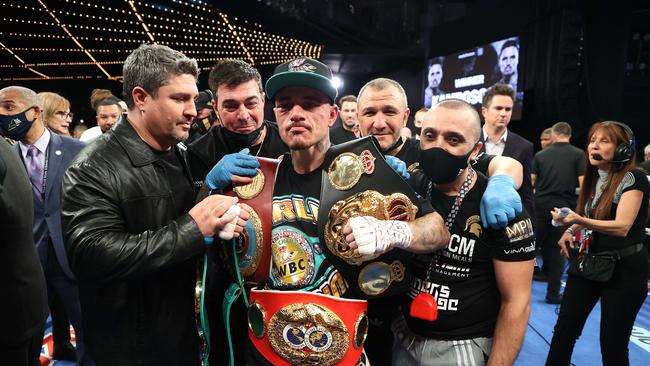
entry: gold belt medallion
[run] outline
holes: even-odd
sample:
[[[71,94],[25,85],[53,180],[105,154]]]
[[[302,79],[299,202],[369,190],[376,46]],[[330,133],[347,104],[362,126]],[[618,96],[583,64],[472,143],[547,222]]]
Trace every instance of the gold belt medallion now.
[[[235,186],[233,189],[238,196],[243,199],[252,199],[259,195],[263,190],[265,183],[265,177],[260,169],[256,169],[256,175],[252,178],[252,182],[248,184],[239,186]]]
[[[385,196],[378,192],[371,190],[367,190],[353,195],[344,200],[341,200],[335,203],[329,213],[325,228],[325,243],[329,250],[337,256],[346,261],[348,264],[359,265],[363,262],[360,255],[355,255],[345,241],[345,237],[342,233],[342,229],[351,217],[362,216],[371,216],[381,220],[388,220],[411,221],[414,219],[418,209],[407,196],[401,193],[396,193]],[[365,261],[367,261],[377,257],[364,257]]]
[[[363,174],[373,174],[375,165],[374,163],[375,157],[373,157],[370,151],[365,150],[359,155],[348,152],[340,154],[333,160],[328,169],[328,178],[333,187],[339,190],[347,190],[355,186],[358,182]]]
[[[344,323],[335,313],[320,305],[309,303],[298,303],[285,306],[271,317],[268,324],[268,332],[269,342],[274,351],[284,359],[294,365],[334,365],[344,357],[348,350],[350,336]]]

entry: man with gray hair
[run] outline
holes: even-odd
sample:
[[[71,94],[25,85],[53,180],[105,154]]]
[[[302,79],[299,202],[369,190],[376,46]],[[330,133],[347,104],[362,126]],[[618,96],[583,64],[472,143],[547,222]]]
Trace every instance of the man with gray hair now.
[[[378,140],[381,150],[385,154],[394,156],[405,162],[409,172],[417,171],[420,160],[419,153],[419,147],[416,139],[404,139],[400,134],[402,128],[406,126],[410,112],[405,91],[397,81],[386,78],[378,78],[370,81],[361,88],[358,98],[358,111],[360,127],[362,136],[372,135]],[[492,193],[484,201],[485,208],[483,217],[485,226],[503,227],[509,219],[513,218],[521,203],[515,189],[521,184],[522,170],[521,164],[513,159],[507,157],[493,156],[482,154],[474,163],[480,171],[492,178],[488,191]]]
[[[545,149],[540,151],[534,156],[532,166],[531,181],[535,190],[535,203],[537,215],[535,228],[543,259],[543,266],[541,276],[536,275],[536,279],[543,279],[545,274],[548,280],[546,296],[546,302],[550,304],[560,304],[562,297],[560,293],[561,283],[561,276],[564,270],[564,260],[560,253],[560,249],[557,244],[565,229],[564,227],[556,227],[551,224],[551,212],[554,208],[567,207],[574,210],[576,203],[576,188],[581,185],[584,172],[585,156],[583,151],[571,145],[570,140],[572,132],[571,127],[568,122],[557,122],[551,127],[552,144]]]
[[[63,184],[62,221],[67,241],[67,251],[72,269],[78,278],[86,338],[87,350],[98,364],[111,365],[200,365],[200,344],[195,319],[194,289],[197,257],[205,252],[207,242],[203,239],[224,231],[225,224],[235,221],[236,225],[230,236],[238,236],[248,217],[247,207],[242,204],[240,216],[225,212],[238,202],[236,198],[212,194],[195,205],[195,193],[182,141],[188,138],[192,120],[196,115],[194,101],[198,93],[196,84],[198,73],[197,63],[179,52],[162,45],[142,45],[128,56],[123,67],[124,93],[129,110],[126,116],[108,134],[104,134],[78,156],[65,174]]]
[[[34,242],[44,272],[47,285],[48,303],[51,309],[56,301],[60,302],[65,312],[56,311],[52,312],[53,323],[54,353],[58,360],[64,356],[78,361],[80,365],[93,365],[84,352],[84,336],[77,283],[68,263],[62,229],[60,212],[61,206],[61,185],[63,174],[74,158],[86,146],[82,142],[52,132],[46,128],[43,118],[43,103],[40,97],[30,89],[18,86],[10,86],[0,90],[0,126],[1,134],[17,141],[13,148],[14,153],[23,163],[30,180],[33,197],[33,230]],[[69,331],[68,318],[74,327],[77,341],[76,355],[64,334]],[[56,327],[61,323],[65,323],[64,327]]]
[[[400,134],[402,128],[406,125],[410,112],[405,91],[397,81],[386,78],[376,78],[365,84],[361,89],[358,96],[358,117],[362,136],[372,135],[376,138],[382,151],[386,154],[394,156],[405,162],[410,173],[417,171],[422,161],[417,140],[403,138]],[[483,154],[476,165],[478,170],[493,177],[488,188],[489,193],[484,195],[481,219],[485,225],[503,226],[514,217],[516,211],[521,209],[521,202],[515,188],[515,184],[520,184],[522,176],[522,167],[517,161],[506,157],[494,157]],[[371,318],[371,331],[366,344],[366,349],[371,359],[390,359],[390,339],[392,335],[385,319],[389,319],[395,310],[394,304],[389,301],[374,300],[369,303]]]
[[[420,155],[421,171],[414,173],[412,181],[421,195],[427,197],[436,211],[442,215],[451,235],[448,247],[434,253],[416,255],[411,265],[414,276],[408,295],[403,297],[402,312],[393,323],[394,341],[392,362],[397,365],[486,365],[488,356],[491,365],[513,365],[521,346],[530,312],[530,302],[535,238],[529,216],[524,211],[509,221],[505,229],[482,228],[480,222],[480,204],[487,187],[487,178],[479,172],[475,172],[470,163],[481,152],[480,121],[477,111],[466,102],[458,99],[448,99],[431,108],[424,117],[420,142]],[[418,307],[427,297],[438,307],[437,319],[422,317]]]

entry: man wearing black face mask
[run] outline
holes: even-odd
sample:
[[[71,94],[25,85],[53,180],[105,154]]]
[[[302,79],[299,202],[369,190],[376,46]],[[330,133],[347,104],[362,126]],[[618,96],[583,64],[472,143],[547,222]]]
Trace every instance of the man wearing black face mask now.
[[[399,83],[394,80],[385,78],[377,78],[366,83],[359,92],[358,101],[358,117],[362,136],[371,135],[377,138],[383,152],[404,161],[410,173],[418,170],[420,149],[416,139],[405,139],[400,136],[400,130],[406,125],[410,112],[405,91]],[[486,214],[481,215],[484,226],[505,226],[509,218],[513,218],[517,208],[521,211],[521,204],[513,179],[522,180],[522,166],[513,159],[502,157],[494,157],[483,155],[478,169],[492,177],[488,191],[493,195],[485,195],[482,206]],[[390,302],[370,301],[371,326],[377,326],[371,332],[366,343],[366,349],[370,358],[376,360],[390,360],[390,341],[386,346],[386,339],[390,339],[390,332],[387,320],[391,318],[390,314],[395,311],[394,304]]]
[[[403,314],[394,321],[393,330],[396,335],[393,350],[393,363],[426,365],[453,364],[492,365],[513,364],[522,343],[530,310],[530,299],[535,239],[530,218],[523,212],[510,221],[504,230],[482,229],[479,205],[487,186],[487,178],[473,169],[468,163],[480,153],[480,118],[472,106],[461,100],[448,99],[433,107],[424,118],[420,143],[421,172],[415,173],[412,179],[420,182],[418,192],[429,199],[434,207],[443,217],[451,235],[448,247],[436,253],[416,256],[412,264],[415,278],[402,305]],[[437,299],[438,320],[430,321],[411,316],[409,310],[414,298],[421,293],[429,293]]]
[[[0,133],[6,137],[18,141],[13,147],[14,152],[22,161],[29,177],[33,196],[34,218],[33,227],[34,243],[42,265],[47,285],[48,301],[51,304],[55,295],[60,298],[76,333],[77,344],[76,357],[80,365],[93,365],[84,351],[84,345],[78,287],[67,258],[62,231],[60,211],[61,205],[61,186],[63,174],[75,156],[81,151],[85,144],[77,140],[52,133],[46,128],[42,119],[42,102],[39,96],[31,90],[23,87],[11,86],[0,90]],[[63,350],[65,345],[58,341],[55,345],[55,351]],[[60,340],[55,333],[55,341]]]
[[[211,90],[207,89],[207,90],[200,92],[195,101],[197,115],[192,122],[189,137],[185,144],[189,144],[206,134],[208,131],[217,120],[212,104],[214,100],[213,94]]]
[[[277,158],[289,150],[280,139],[277,124],[264,120],[264,109],[265,97],[259,72],[251,66],[240,60],[219,61],[213,68],[209,76],[210,87],[214,94],[213,106],[221,125],[212,129],[206,134],[188,146],[192,175],[197,186],[201,186],[206,176],[217,162],[226,157],[222,165],[224,174],[223,186],[210,188],[223,188],[233,182],[245,184],[250,182],[250,178],[242,175],[242,168],[248,168],[250,164],[256,165],[251,156]],[[250,150],[250,154],[239,153],[246,148]]]
[[[204,135],[188,146],[189,162],[195,186],[201,187],[210,170],[215,171],[208,184],[209,189],[222,189],[234,183],[243,184],[249,183],[259,165],[254,156],[277,158],[290,150],[280,139],[277,123],[264,121],[264,111],[265,97],[259,72],[247,63],[237,60],[219,61],[213,68],[209,76],[209,86],[214,93],[213,108],[217,113],[220,124],[212,128]],[[210,248],[208,252],[208,268],[206,284],[206,308],[214,315],[209,317],[210,325],[211,344],[217,345],[227,344],[221,315],[221,307],[226,287],[233,281],[225,269],[216,249]],[[240,328],[233,324],[232,335],[236,342],[242,342],[246,335],[246,316],[243,307],[234,306],[232,310],[231,323],[244,325]],[[228,364],[228,354],[219,347],[212,347],[210,358],[211,364]],[[235,356],[236,364],[242,363],[244,347],[238,347]]]

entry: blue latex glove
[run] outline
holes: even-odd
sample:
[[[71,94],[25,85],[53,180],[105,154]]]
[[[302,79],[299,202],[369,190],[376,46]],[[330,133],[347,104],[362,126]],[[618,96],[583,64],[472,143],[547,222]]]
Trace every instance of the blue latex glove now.
[[[261,166],[255,157],[249,155],[249,149],[246,148],[239,152],[226,155],[213,167],[206,177],[206,184],[210,190],[217,189],[222,189],[232,184],[232,176],[234,175],[252,177],[256,174],[256,169]]]
[[[480,207],[480,213],[483,227],[487,228],[489,226],[496,229],[500,229],[505,228],[510,220],[514,219],[516,215],[522,212],[522,203],[513,179],[507,175],[499,174],[489,178],[487,187],[481,200]]]
[[[404,162],[398,158],[389,155],[385,155],[385,159],[389,166],[399,174],[403,179],[407,180],[410,178],[410,174],[408,173],[407,168]]]

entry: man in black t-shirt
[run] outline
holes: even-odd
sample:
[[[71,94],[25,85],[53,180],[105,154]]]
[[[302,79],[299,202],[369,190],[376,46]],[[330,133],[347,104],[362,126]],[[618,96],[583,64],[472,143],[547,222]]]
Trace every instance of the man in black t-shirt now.
[[[362,136],[372,135],[378,140],[383,153],[397,157],[405,163],[409,172],[417,171],[420,161],[418,141],[412,138],[406,140],[400,136],[400,131],[406,125],[410,112],[408,106],[406,93],[400,84],[394,80],[385,78],[376,78],[367,83],[360,89],[358,99],[358,109],[359,123]],[[481,154],[474,163],[476,168],[490,177],[488,191],[482,202],[482,206],[485,211],[483,226],[491,226],[503,228],[508,221],[514,217],[515,213],[521,211],[521,207],[513,208],[515,206],[521,206],[520,199],[515,189],[521,185],[523,175],[523,169],[521,164],[512,158],[500,156],[492,156]]]
[[[188,146],[189,163],[195,186],[200,187],[210,171],[219,162],[220,179],[210,180],[211,189],[222,189],[234,184],[247,184],[252,180],[245,172],[259,166],[254,156],[276,159],[289,150],[280,138],[276,123],[264,120],[264,112],[265,96],[259,71],[241,60],[225,60],[216,63],[209,75],[209,84],[214,96],[213,106],[218,115],[220,125],[215,125],[204,135]],[[234,280],[226,270],[219,254],[221,249],[218,244],[208,249],[208,270],[206,284],[205,306],[210,314],[220,314],[225,290]],[[245,316],[246,309],[240,306],[233,306],[231,315],[233,327],[231,331],[235,343],[242,343],[246,337]],[[212,345],[226,344],[226,335],[221,315],[209,315],[211,341]],[[228,356],[221,347],[213,346],[211,350],[210,361],[215,364],[227,364]],[[235,364],[243,363],[243,346],[236,349]],[[248,149],[249,153],[240,151]]]
[[[406,139],[400,136],[401,129],[405,126],[410,114],[405,91],[397,81],[385,78],[378,78],[370,81],[361,88],[358,98],[358,112],[360,127],[362,135],[372,135],[377,138],[384,153],[394,156],[404,161],[410,173],[417,171],[421,162],[419,145],[417,140],[412,138]],[[521,182],[523,167],[515,160],[507,157],[482,155],[475,161],[475,168],[489,176],[498,176],[496,180],[492,180],[489,189],[492,194],[484,195],[483,204],[487,214],[483,215],[484,223],[490,222],[496,226],[503,226],[514,217],[515,210],[503,203],[512,200],[520,201],[513,182],[505,185],[499,184],[499,179],[510,180],[507,176],[512,177],[516,182],[517,187]],[[367,343],[367,350],[371,358],[390,361],[391,337],[388,320],[395,311],[393,303],[381,304],[381,301],[373,300],[369,302],[371,308],[378,308],[386,311],[377,310],[373,313],[377,316],[371,319],[371,327],[376,327],[375,331],[369,335]],[[375,335],[382,333],[381,338]]]
[[[218,115],[220,125],[213,126],[208,133],[188,146],[190,165],[195,186],[200,187],[208,172],[225,156],[231,154],[237,154],[242,150],[248,148],[250,155],[271,158],[277,158],[289,150],[287,146],[280,140],[276,123],[264,120],[264,112],[265,96],[259,71],[241,60],[226,60],[217,62],[209,74],[209,85],[214,94],[214,108]],[[236,161],[246,161],[244,156],[249,154],[233,155],[233,169],[227,173],[234,176],[231,182],[239,184],[248,184],[252,178],[235,175]]]
[[[472,106],[461,100],[447,99],[431,109],[425,117],[420,141],[422,170],[411,179],[421,182],[418,191],[429,198],[435,209],[444,216],[451,235],[448,247],[436,253],[419,255],[412,263],[415,277],[410,290],[402,304],[403,316],[398,316],[393,325],[395,337],[393,352],[393,364],[406,365],[437,365],[460,364],[485,365],[489,356],[493,364],[513,364],[523,340],[530,311],[530,298],[535,239],[530,218],[524,211],[510,221],[505,229],[498,230],[481,227],[479,204],[487,186],[487,179],[481,174],[473,171],[468,164],[480,152],[480,119]],[[437,302],[438,320],[432,321],[410,315],[419,308],[413,300],[422,293],[432,295]],[[420,173],[427,177],[418,179]]]
[[[532,166],[531,181],[535,190],[535,203],[537,214],[535,229],[544,262],[543,269],[548,279],[546,302],[552,304],[560,304],[562,298],[560,294],[561,278],[565,265],[565,260],[560,254],[560,249],[557,244],[566,228],[561,226],[556,227],[551,224],[551,211],[555,208],[567,207],[573,210],[576,205],[576,188],[581,185],[585,166],[585,155],[583,151],[570,144],[571,132],[571,126],[565,122],[558,122],[551,127],[551,135],[554,143],[534,156]]]
[[[337,126],[335,125],[330,128],[330,142],[334,145],[357,139],[360,137],[357,114],[357,98],[353,95],[346,95],[340,99],[339,103],[341,124]]]

